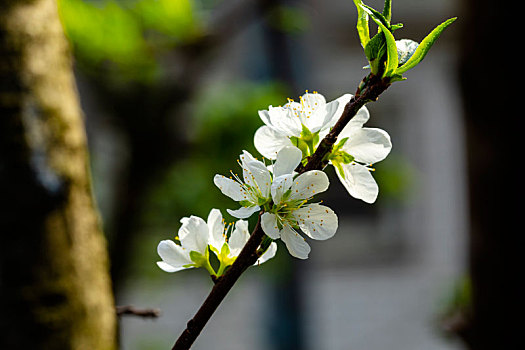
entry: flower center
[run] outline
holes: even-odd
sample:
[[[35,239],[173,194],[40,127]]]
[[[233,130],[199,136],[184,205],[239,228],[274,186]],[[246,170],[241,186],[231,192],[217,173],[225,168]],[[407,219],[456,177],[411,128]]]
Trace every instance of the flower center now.
[[[283,226],[287,224],[293,227],[298,226],[297,221],[293,215],[292,216],[293,212],[300,208],[308,202],[308,199],[295,199],[287,200],[291,194],[291,190],[288,190],[283,196],[280,202],[276,204],[274,203],[270,211],[276,215],[279,229],[282,229]]]

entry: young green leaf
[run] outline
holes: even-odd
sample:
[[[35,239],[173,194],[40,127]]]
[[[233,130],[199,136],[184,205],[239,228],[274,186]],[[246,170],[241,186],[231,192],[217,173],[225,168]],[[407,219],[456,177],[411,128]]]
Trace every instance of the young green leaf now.
[[[407,78],[404,77],[400,74],[394,74],[390,76],[390,83],[393,83],[394,82],[406,80]]]
[[[365,48],[365,54],[370,64],[370,69],[373,74],[377,74],[379,70],[379,64],[382,60],[386,52],[386,43],[385,38],[383,33],[378,33],[369,41]]]
[[[424,58],[434,43],[439,37],[442,32],[445,29],[456,20],[456,17],[449,19],[436,27],[430,34],[425,37],[408,61],[394,72],[397,74],[401,74],[411,69],[421,62]]]
[[[394,24],[390,26],[391,33],[392,32],[393,32],[398,29],[403,28],[403,23],[396,23],[398,24]]]
[[[365,10],[374,20],[375,21],[379,20],[385,27],[389,28],[390,26],[390,22],[383,14],[378,11],[367,5],[362,3],[362,6]]]
[[[358,13],[358,18],[356,27],[358,32],[359,38],[364,49],[370,40],[369,31],[368,18],[368,14],[361,8],[362,0],[354,0]]]
[[[391,6],[392,0],[385,0],[384,8],[382,13],[386,20],[390,22],[391,20]]]
[[[363,9],[369,13],[370,17],[374,20],[384,34],[387,46],[387,57],[385,71],[382,77],[388,77],[394,73],[398,65],[398,58],[396,42],[394,37],[388,28],[389,24],[385,25],[384,21],[387,21],[383,16],[376,11],[365,5],[363,5]]]

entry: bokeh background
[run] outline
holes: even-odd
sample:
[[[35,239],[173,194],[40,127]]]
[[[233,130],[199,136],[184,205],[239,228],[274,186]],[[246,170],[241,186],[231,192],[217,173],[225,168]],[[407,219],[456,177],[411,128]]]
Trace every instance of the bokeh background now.
[[[235,169],[237,155],[244,149],[255,153],[252,134],[262,124],[256,110],[285,103],[287,97],[295,98],[308,90],[317,90],[329,100],[354,91],[367,72],[361,68],[367,64],[355,30],[356,10],[351,0],[127,0],[59,0],[60,15],[74,52],[77,83],[86,122],[95,192],[110,248],[113,282],[118,305],[160,308],[163,316],[154,320],[126,317],[120,319],[120,339],[123,350],[168,349],[207,295],[213,283],[202,270],[167,274],[157,267],[156,243],[175,236],[182,216],[197,215],[205,218],[211,208],[230,209],[236,204],[220,194],[212,182],[213,175]],[[392,19],[405,25],[395,36],[420,41],[431,29],[449,17],[459,16],[459,20],[447,29],[421,65],[406,74],[408,81],[395,83],[377,102],[368,105],[372,117],[367,126],[386,129],[393,139],[393,152],[375,167],[381,195],[373,206],[351,198],[330,171],[331,187],[322,199],[338,213],[340,226],[334,239],[312,243],[312,253],[307,261],[294,261],[280,243],[277,257],[262,266],[250,269],[233,289],[196,342],[194,349],[298,349],[365,350],[402,349],[448,350],[466,348],[453,331],[455,318],[468,301],[468,204],[466,142],[459,74],[460,44],[465,3],[452,0],[394,0]],[[369,0],[366,4],[382,9],[383,0]]]

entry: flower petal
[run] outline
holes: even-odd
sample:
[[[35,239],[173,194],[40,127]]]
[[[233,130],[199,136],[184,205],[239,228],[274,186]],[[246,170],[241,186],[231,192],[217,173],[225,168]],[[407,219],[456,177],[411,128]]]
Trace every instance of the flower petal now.
[[[326,101],[323,95],[316,93],[307,93],[300,97],[301,118],[304,125],[313,133],[318,131],[323,128],[327,118]]]
[[[277,249],[277,244],[274,242],[272,242],[268,248],[259,259],[258,259],[254,265],[259,265],[269,260],[275,256]]]
[[[319,193],[323,192],[327,190],[329,186],[329,182],[328,177],[323,171],[313,170],[304,173],[300,175],[295,179],[293,184],[291,188],[291,192],[290,199],[306,199],[311,197]]]
[[[248,228],[248,222],[243,220],[238,220],[235,224],[235,228],[232,233],[228,241],[230,249],[230,256],[238,256],[244,246],[249,239],[250,235]]]
[[[353,132],[358,129],[362,128],[365,123],[369,120],[370,116],[368,111],[366,107],[361,107],[354,117],[351,119],[341,132],[338,137],[339,140],[346,137],[350,137]]]
[[[280,233],[277,224],[277,217],[274,213],[265,212],[261,217],[261,224],[262,228],[266,235],[275,240],[276,239],[280,238]]]
[[[276,161],[273,167],[273,174],[274,178],[281,176],[281,175],[292,174],[297,167],[300,163],[302,159],[302,151],[298,148],[294,146],[286,146],[279,151],[277,155]]]
[[[288,250],[291,255],[297,258],[302,259],[307,259],[310,251],[312,251],[310,247],[303,237],[298,234],[295,230],[288,225],[285,225],[281,231],[281,240],[285,243]]]
[[[163,240],[158,244],[157,251],[163,262],[157,262],[158,266],[165,271],[170,272],[175,272],[184,269],[183,265],[192,264],[192,262],[189,256],[189,250],[185,249],[178,245],[172,240]]]
[[[327,113],[326,118],[323,129],[329,128],[334,126],[341,116],[347,103],[348,103],[354,95],[348,94],[344,94],[344,95],[335,100],[328,103],[326,107]]]
[[[302,130],[301,122],[300,118],[293,113],[293,109],[288,107],[288,103],[285,107],[274,107],[270,106],[268,112],[271,124],[275,130],[280,132],[288,136],[294,136],[299,137]]]
[[[227,212],[232,216],[240,219],[244,219],[248,218],[254,213],[260,210],[260,206],[251,206],[249,207],[242,207],[236,210],[233,210],[227,209]]]
[[[187,267],[175,267],[163,261],[159,261],[157,262],[156,262],[159,268],[160,268],[166,272],[172,273],[175,272],[191,268],[193,268],[193,266]]]
[[[276,178],[274,180],[271,187],[271,192],[272,198],[274,203],[277,204],[281,203],[281,201],[282,197],[287,190],[292,186],[293,182],[293,174],[286,174],[288,175],[283,175]]]
[[[240,183],[237,182],[222,175],[218,174],[214,176],[214,183],[221,191],[225,195],[236,201],[241,201],[246,199],[246,194]]]
[[[337,230],[338,224],[338,218],[334,211],[327,207],[319,204],[309,204],[293,212],[293,215],[302,231],[311,238],[319,240],[325,240],[331,238]]]
[[[372,164],[385,159],[392,149],[392,145],[389,134],[383,130],[374,128],[362,128],[353,133],[348,140],[343,146],[342,149],[354,157],[356,161],[362,162],[368,164]]]
[[[243,154],[240,155],[241,165],[243,169],[243,175],[245,183],[249,185],[254,188],[258,189],[259,194],[258,195],[264,198],[268,198],[270,194],[271,180],[271,176],[269,171],[263,162],[256,159],[247,151],[243,151]]]
[[[191,251],[195,251],[202,254],[205,254],[209,241],[209,231],[208,227],[206,223],[202,218],[195,216],[190,216],[189,218],[185,217],[180,220],[182,225],[178,232],[179,239],[183,248]]]
[[[219,209],[212,209],[209,214],[207,221],[207,225],[209,230],[209,235],[210,239],[209,242],[211,246],[212,246],[220,252],[225,241],[224,230],[224,226],[223,217]]]
[[[336,172],[340,180],[351,196],[369,203],[374,203],[377,198],[379,190],[378,186],[373,177],[370,170],[365,166],[355,163],[342,164],[342,168],[344,172],[344,179],[338,171]]]
[[[269,115],[269,111],[267,110],[260,110],[259,109],[258,114],[260,118],[263,122],[265,124],[269,126],[271,126],[270,116]]]
[[[261,126],[256,132],[254,136],[254,144],[258,152],[265,157],[269,159],[275,159],[277,154],[283,147],[292,145],[292,143],[286,135],[279,132],[267,126]]]

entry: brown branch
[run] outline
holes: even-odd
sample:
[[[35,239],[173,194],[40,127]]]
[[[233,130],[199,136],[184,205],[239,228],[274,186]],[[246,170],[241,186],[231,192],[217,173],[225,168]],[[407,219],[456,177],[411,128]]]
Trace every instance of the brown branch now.
[[[377,76],[368,76],[362,80],[366,84],[363,91],[359,88],[354,96],[347,104],[341,116],[330,132],[321,141],[313,155],[309,157],[308,162],[304,167],[301,164],[297,170],[300,173],[311,170],[322,169],[328,164],[324,157],[331,152],[333,146],[336,141],[338,136],[348,123],[366,103],[377,100],[380,94],[386,90],[391,84],[388,78],[386,79],[382,79]]]
[[[180,336],[173,347],[173,350],[189,349],[206,324],[227,294],[236,282],[240,276],[247,268],[255,263],[258,257],[256,252],[264,236],[264,232],[260,224],[260,215],[259,219],[254,230],[249,239],[234,263],[223,276],[219,278],[208,296],[193,318],[187,323],[187,327]]]
[[[147,309],[138,309],[130,305],[126,305],[124,306],[116,306],[116,312],[118,317],[124,316],[125,315],[129,315],[141,317],[146,318],[157,318],[159,317],[161,313],[159,309],[145,308]]]
[[[230,290],[244,271],[255,263],[258,257],[257,251],[265,235],[260,223],[260,213],[259,219],[253,232],[250,238],[233,264],[225,274],[217,280],[209,295],[195,315],[187,324],[187,328],[182,333],[171,350],[185,350],[189,349],[220,304]],[[348,102],[340,118],[331,131],[321,142],[315,153],[308,159],[308,163],[304,167],[300,166],[296,169],[300,174],[310,170],[321,170],[325,165],[324,157],[330,152],[339,134],[346,125],[367,102],[376,101],[380,94],[390,86],[390,82],[388,78],[384,79],[374,76],[370,76],[364,79],[365,83],[363,90],[358,89],[355,97]]]

